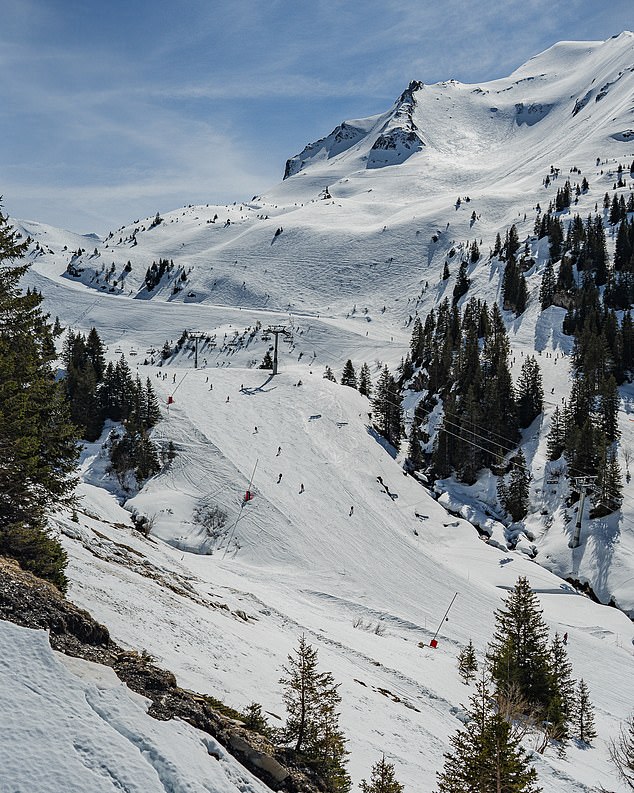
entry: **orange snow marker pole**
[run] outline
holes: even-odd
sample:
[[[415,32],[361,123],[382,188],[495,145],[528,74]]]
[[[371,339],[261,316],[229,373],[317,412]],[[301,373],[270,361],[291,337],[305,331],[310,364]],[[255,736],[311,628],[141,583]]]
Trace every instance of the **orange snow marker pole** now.
[[[249,498],[244,497],[241,503],[240,510],[231,530],[230,535],[227,541],[222,559],[226,558],[227,551],[234,534],[237,524],[241,518],[243,509],[248,500],[251,500],[252,496],[252,485],[259,460],[259,458],[257,458],[245,495],[248,494]]]
[[[441,628],[443,624],[446,620],[449,612],[456,598],[458,593],[456,592],[453,597],[442,619],[434,636],[430,642],[430,647],[434,648],[434,649],[438,647],[437,637]]]
[[[174,390],[171,395],[168,395],[167,404],[168,411],[169,410],[169,406],[174,403],[174,395],[180,386],[183,382],[188,373],[187,371],[185,374]]]

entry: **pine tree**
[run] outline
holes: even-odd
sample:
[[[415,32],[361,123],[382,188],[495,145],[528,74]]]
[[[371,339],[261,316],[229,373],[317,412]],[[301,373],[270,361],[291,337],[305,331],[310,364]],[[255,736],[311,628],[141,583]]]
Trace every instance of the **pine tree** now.
[[[103,344],[94,326],[88,334],[86,341],[86,353],[94,369],[96,379],[98,383],[102,381],[106,366],[105,361],[105,356]]]
[[[71,421],[63,383],[56,381],[52,363],[56,357],[52,327],[41,310],[42,296],[36,292],[21,293],[19,283],[29,265],[12,265],[26,252],[26,243],[19,243],[17,234],[0,211],[0,448],[2,452],[0,471],[0,552],[13,557],[25,568],[49,580],[63,590],[67,584],[64,572],[67,557],[58,542],[49,535],[46,520],[48,513],[57,505],[70,503],[75,482],[73,477],[77,455],[77,432]]]
[[[592,740],[597,735],[594,724],[594,708],[590,700],[589,691],[587,685],[582,678],[578,684],[571,715],[571,731],[572,737],[589,745]],[[634,749],[634,742],[631,747]]]
[[[527,428],[541,412],[543,404],[543,389],[541,372],[536,359],[532,356],[527,356],[523,362],[516,390],[519,427]]]
[[[528,758],[519,743],[519,738],[514,736],[510,725],[496,710],[495,703],[484,680],[478,683],[476,693],[471,697],[468,712],[469,720],[450,740],[453,750],[446,754],[444,768],[438,775],[438,793],[541,793],[536,783],[537,775],[535,769],[530,767]]]
[[[402,398],[395,381],[385,365],[377,384],[375,397],[372,404],[374,424],[381,435],[385,437],[388,442],[398,450],[400,446],[402,431]]]
[[[150,428],[156,425],[160,419],[161,415],[158,399],[149,377],[147,377],[144,396],[144,424],[146,428]]]
[[[615,449],[607,446],[604,442],[599,458],[597,469],[596,491],[597,497],[595,501],[601,514],[608,514],[619,509],[623,501],[623,484],[621,470]]]
[[[563,454],[565,446],[565,424],[563,415],[558,406],[556,406],[551,419],[550,429],[547,438],[548,460],[556,460]]]
[[[246,728],[260,733],[266,736],[270,735],[271,729],[263,712],[261,704],[256,702],[251,702],[244,711],[243,715],[244,717],[243,721]]]
[[[362,793],[403,793],[404,788],[396,779],[394,765],[386,761],[384,754],[379,762],[373,765],[369,784],[364,778],[360,784]]]
[[[411,427],[409,438],[407,457],[409,469],[414,471],[418,470],[422,467],[424,458],[420,443],[420,434],[416,422],[414,421]]]
[[[453,304],[456,305],[462,296],[468,291],[470,284],[470,280],[467,274],[467,262],[463,260],[460,263],[459,270],[455,286],[453,292]]]
[[[599,392],[599,401],[600,425],[608,443],[614,442],[620,435],[618,420],[618,414],[620,403],[620,395],[614,375],[611,375],[602,381]]]
[[[472,640],[470,640],[468,645],[462,649],[457,658],[458,664],[458,670],[461,678],[465,684],[467,684],[474,679],[478,668],[477,660],[474,646]]]
[[[538,599],[532,591],[527,577],[519,577],[514,589],[510,592],[503,607],[495,612],[496,629],[487,653],[492,677],[498,689],[503,693],[514,688],[518,690],[532,707],[544,711],[549,705],[551,694],[551,680],[550,657],[547,644],[548,628],[543,619]]]
[[[360,370],[358,386],[359,393],[366,397],[370,398],[372,394],[372,383],[370,370],[368,364],[364,362]]]
[[[329,790],[345,793],[350,787],[350,781],[344,767],[346,752],[345,746],[346,740],[339,728],[337,708],[340,702],[338,688],[330,672],[319,672],[317,668],[317,652],[302,635],[299,640],[297,649],[294,654],[288,656],[288,665],[283,668],[286,676],[279,680],[284,687],[283,699],[288,713],[285,731],[285,738],[312,768],[326,781]]]
[[[423,358],[423,346],[424,336],[422,324],[419,317],[416,317],[413,324],[410,344],[411,360],[417,365],[421,365]]]
[[[525,459],[521,448],[511,461],[513,465],[508,483],[507,485],[501,477],[498,488],[498,494],[502,505],[506,512],[510,514],[513,521],[518,521],[525,517],[528,511],[531,475],[527,468]]]
[[[345,363],[341,379],[341,384],[348,386],[355,389],[357,388],[357,379],[355,370],[351,360],[349,358]]]
[[[547,721],[552,725],[551,732],[552,737],[560,741],[565,741],[569,735],[569,723],[572,717],[574,698],[574,684],[572,680],[572,667],[568,659],[566,647],[560,635],[556,632],[550,647],[551,692],[549,702],[545,714]]]
[[[552,261],[549,259],[545,267],[543,272],[539,295],[540,303],[542,310],[544,310],[553,305],[556,288],[556,281]]]
[[[267,350],[259,367],[260,369],[271,370],[273,369],[273,360],[269,350]]]

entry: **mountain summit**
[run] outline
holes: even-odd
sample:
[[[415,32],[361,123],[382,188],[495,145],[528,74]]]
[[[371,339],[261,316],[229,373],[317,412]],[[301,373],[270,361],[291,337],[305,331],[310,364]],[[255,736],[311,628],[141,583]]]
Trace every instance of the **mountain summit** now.
[[[433,152],[473,157],[479,153],[486,154],[493,148],[505,150],[523,148],[523,140],[530,145],[536,137],[547,148],[556,146],[557,139],[570,135],[566,143],[580,145],[590,137],[598,144],[606,137],[625,142],[634,137],[629,99],[634,91],[634,34],[627,31],[603,42],[561,42],[531,59],[506,78],[470,85],[451,80],[430,86],[414,79],[388,112],[376,116],[342,122],[327,136],[309,145],[286,162],[284,180],[311,167],[349,170],[369,169],[402,164],[415,155],[413,162],[423,168],[433,161]]]

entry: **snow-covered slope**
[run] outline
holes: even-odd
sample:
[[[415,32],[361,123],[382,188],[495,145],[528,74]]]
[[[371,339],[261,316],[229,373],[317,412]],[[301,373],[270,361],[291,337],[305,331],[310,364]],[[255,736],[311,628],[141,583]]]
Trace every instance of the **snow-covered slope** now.
[[[169,790],[193,793],[263,793],[269,789],[242,768],[214,739],[177,720],[165,722],[147,716],[148,700],[131,692],[107,667],[53,653],[44,631],[34,631],[0,621],[0,707],[4,716],[0,754],[2,765],[0,788],[7,791],[63,791],[67,793],[113,793],[124,790],[130,793],[164,793]]]
[[[437,501],[393,459],[368,426],[369,403],[354,390],[322,380],[323,367],[368,361],[375,377],[384,363],[394,368],[408,349],[412,318],[424,315],[453,289],[458,255],[474,237],[486,248],[514,222],[523,242],[532,232],[536,205],[553,199],[559,183],[542,184],[552,165],[565,177],[574,166],[591,186],[575,208],[584,218],[613,186],[615,167],[634,159],[632,112],[634,35],[627,32],[606,42],[562,43],[539,55],[508,78],[477,86],[449,82],[431,86],[412,83],[389,112],[344,125],[288,162],[286,179],[263,196],[236,205],[189,207],[136,221],[99,242],[26,221],[17,225],[34,240],[27,283],[45,293],[49,312],[74,329],[97,328],[114,360],[123,352],[172,404],[154,433],[156,442],[175,442],[177,458],[126,505],[153,519],[149,541],[132,531],[126,513],[106,491],[98,443],[83,454],[80,523],[59,516],[70,558],[71,597],[105,623],[120,642],[149,650],[188,687],[212,693],[238,708],[258,699],[276,722],[283,714],[278,680],[287,654],[304,632],[341,685],[343,727],[350,738],[351,772],[357,782],[384,751],[409,790],[430,792],[468,690],[457,679],[455,656],[471,637],[482,657],[501,599],[520,574],[529,576],[553,630],[567,631],[575,675],[588,681],[595,702],[600,736],[591,752],[571,746],[567,761],[550,755],[535,758],[545,793],[619,787],[607,760],[606,743],[631,708],[632,624],[621,612],[594,604],[518,549],[506,550],[502,528],[486,513],[486,481],[477,492],[453,489]],[[534,478],[528,524],[541,562],[563,576],[591,582],[599,596],[634,611],[634,500],[627,493],[622,514],[591,525],[580,549],[568,549],[570,525],[560,504],[565,492],[548,483],[543,442],[529,432],[524,441]],[[539,311],[537,291],[547,252],[528,239],[536,264],[526,275],[531,292],[527,311],[517,319],[507,316],[517,375],[525,354],[539,354],[548,404],[544,423],[569,389],[570,338],[561,334],[562,310]],[[499,296],[499,268],[485,258],[471,267],[470,294],[493,303]],[[201,333],[198,371],[189,349],[159,368],[158,350],[186,329]],[[280,344],[280,375],[272,379],[256,366],[273,342],[262,330],[282,322],[293,334]],[[217,504],[228,512],[228,534],[210,539],[192,517],[195,507]],[[622,389],[621,442],[632,445],[632,392]],[[151,291],[144,282],[147,269],[161,258],[175,263]],[[459,595],[435,652],[427,646],[455,592]],[[468,521],[448,514],[443,505],[484,526],[493,539],[485,544]],[[254,499],[242,507],[242,497],[253,476]],[[453,271],[448,282],[440,278],[445,259]],[[405,399],[409,420],[417,401]]]

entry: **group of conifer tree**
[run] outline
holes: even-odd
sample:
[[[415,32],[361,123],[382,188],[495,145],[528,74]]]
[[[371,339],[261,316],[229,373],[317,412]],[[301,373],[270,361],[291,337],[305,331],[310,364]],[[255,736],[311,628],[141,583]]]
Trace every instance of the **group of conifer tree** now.
[[[123,484],[129,471],[133,473],[139,483],[161,470],[156,448],[149,437],[149,430],[160,420],[160,410],[157,397],[148,377],[144,385],[138,376],[134,378],[123,354],[116,363],[105,363],[103,343],[93,327],[87,336],[69,330],[64,342],[62,357],[67,373],[64,381],[73,419],[80,428],[85,440],[94,441],[101,435],[106,418],[123,424],[123,432],[113,432],[109,439],[111,468]]]
[[[358,376],[350,358],[344,366],[340,382],[344,385],[356,389],[363,395],[371,399],[372,411],[371,415],[373,424],[378,433],[386,439],[390,445],[399,450],[403,433],[403,423],[402,396],[399,382],[390,372],[387,366],[383,367],[376,386],[373,385],[369,365],[364,362],[360,368]],[[335,382],[336,378],[330,367],[326,366],[323,378]]]
[[[630,308],[634,295],[634,223],[622,216],[609,219],[619,224],[613,268],[606,268],[605,241],[603,237],[596,246],[589,245],[591,227],[602,227],[600,217],[583,224],[576,216],[571,222],[564,247],[553,252],[551,239],[551,258],[544,272],[540,294],[543,309],[554,303],[568,307],[563,323],[563,332],[575,338],[572,362],[573,383],[569,399],[555,409],[548,438],[548,454],[552,461],[564,455],[571,475],[596,477],[595,515],[604,514],[618,509],[622,501],[622,478],[617,456],[619,395],[618,388],[634,372],[634,330]],[[561,254],[558,277],[555,281],[552,259]],[[619,322],[616,309],[625,309]]]
[[[515,482],[512,471],[526,472],[521,452],[515,453],[520,428],[528,427],[542,411],[543,389],[540,369],[534,357],[526,356],[518,381],[514,386],[510,371],[510,346],[502,314],[495,303],[490,310],[486,303],[472,298],[466,305],[463,313],[446,300],[428,314],[424,326],[418,317],[414,322],[409,355],[404,364],[403,377],[410,377],[416,371],[411,387],[426,394],[416,409],[409,442],[408,459],[413,468],[421,468],[424,463],[421,442],[429,438],[421,426],[437,401],[442,399],[442,422],[436,436],[431,463],[437,475],[444,478],[454,472],[462,482],[473,483],[481,469],[506,467],[505,458],[511,451],[515,456],[511,468],[511,483],[505,497],[509,511],[515,514],[523,510],[514,504]]]
[[[50,581],[64,591],[67,584],[65,575],[66,555],[60,544],[47,530],[47,516],[55,506],[71,503],[75,484],[74,475],[77,457],[77,432],[72,422],[64,385],[56,380],[53,363],[57,356],[55,349],[55,329],[41,309],[42,295],[32,291],[22,292],[19,284],[29,265],[13,263],[24,256],[26,248],[4,215],[0,212],[0,451],[2,458],[0,469],[0,554],[14,558],[25,568]]]
[[[470,700],[467,723],[451,738],[452,750],[445,755],[445,767],[438,775],[439,793],[480,793],[485,790],[503,793],[538,793],[536,772],[521,744],[527,736],[538,737],[538,751],[543,752],[551,744],[556,745],[560,753],[564,752],[567,741],[573,739],[586,746],[596,737],[593,708],[586,683],[582,679],[575,685],[564,639],[556,633],[550,644],[548,627],[543,619],[538,600],[526,578],[520,577],[503,606],[495,613],[496,629],[487,652],[485,669]],[[476,678],[478,665],[471,641],[458,657],[459,672],[466,683]]]

